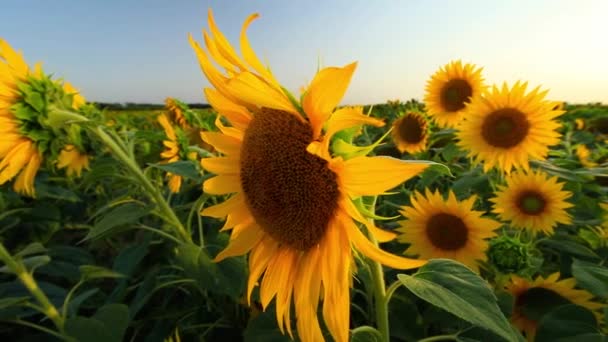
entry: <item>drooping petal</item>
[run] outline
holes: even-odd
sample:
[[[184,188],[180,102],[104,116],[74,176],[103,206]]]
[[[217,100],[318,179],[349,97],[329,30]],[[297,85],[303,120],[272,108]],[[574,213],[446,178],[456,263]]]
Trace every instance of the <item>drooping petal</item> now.
[[[309,87],[303,100],[303,108],[310,121],[313,131],[313,138],[318,139],[323,126],[329,116],[342,99],[347,89],[357,64],[358,63],[354,62],[341,68],[333,67],[329,67],[322,70],[315,76]]]
[[[213,261],[218,262],[230,257],[239,256],[245,254],[250,250],[261,240],[264,235],[263,230],[256,224],[252,224],[247,227],[243,229],[241,233],[229,242],[228,246],[217,255]]]
[[[344,161],[337,162],[332,165],[339,177],[345,191],[352,197],[381,194],[389,190],[424,171],[431,163],[415,161],[406,161],[388,157],[381,156],[379,157],[357,157]]]

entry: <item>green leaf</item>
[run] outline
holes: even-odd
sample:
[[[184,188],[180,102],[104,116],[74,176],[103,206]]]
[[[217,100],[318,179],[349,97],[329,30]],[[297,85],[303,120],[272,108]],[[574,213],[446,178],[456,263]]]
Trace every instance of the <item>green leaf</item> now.
[[[121,304],[113,303],[105,305],[98,310],[92,318],[95,319],[103,323],[108,332],[115,341],[122,341],[125,332],[129,324],[129,309],[127,305]]]
[[[281,333],[277,325],[275,316],[274,305],[273,305],[265,311],[260,313],[248,322],[248,324],[244,332],[244,342],[256,342],[260,341],[269,342],[290,342],[291,340],[288,336]]]
[[[158,163],[154,164],[150,164],[150,166],[160,169],[164,171],[179,175],[193,180],[198,181],[201,179],[201,175],[195,164],[191,161],[177,161],[172,163],[162,164]]]
[[[31,255],[36,254],[40,254],[46,252],[47,250],[43,245],[37,242],[36,242],[28,244],[25,248],[22,249],[22,250],[15,254],[15,257],[20,257],[20,258]]]
[[[572,304],[568,304],[559,307],[543,316],[539,322],[535,340],[537,342],[596,341],[608,341],[607,337],[598,334],[597,322],[593,314],[588,310],[583,307]]]
[[[150,212],[152,208],[150,207],[143,207],[136,203],[130,202],[113,208],[106,213],[96,222],[91,230],[83,240],[96,239],[107,236],[121,226],[136,221]]]
[[[412,276],[399,273],[398,278],[402,284],[418,297],[468,322],[491,331],[509,341],[516,341],[522,339],[511,328],[510,324],[499,308],[496,297],[487,283],[475,273],[460,263],[446,259],[434,259],[421,268]]]
[[[545,245],[553,249],[563,252],[572,256],[576,256],[584,258],[594,259],[599,260],[600,258],[595,252],[588,248],[574,241],[565,239],[553,238],[554,239],[545,240],[539,243],[541,245]]]
[[[374,328],[370,326],[359,326],[351,331],[351,337],[350,342],[383,342],[382,336],[380,332]]]
[[[0,310],[5,309],[9,307],[15,306],[19,306],[27,302],[30,298],[26,296],[22,296],[24,297],[14,297],[4,298],[0,299]]]
[[[70,301],[68,305],[68,317],[74,316],[77,315],[79,309],[82,304],[83,303],[89,298],[100,290],[99,288],[93,288],[91,289],[86,291],[76,296],[71,300]]]
[[[185,244],[178,247],[177,255],[178,261],[184,269],[186,275],[193,279],[197,280],[198,284],[201,288],[217,294],[225,294],[237,299],[240,296],[245,286],[246,276],[246,267],[244,258],[240,257],[235,257],[226,259],[218,263],[214,262],[212,258],[207,251],[198,246],[191,244]]]
[[[79,267],[83,280],[87,280],[107,278],[120,278],[124,277],[124,275],[113,271],[103,267],[91,265],[82,265]]]
[[[65,325],[65,331],[67,335],[76,338],[77,341],[82,342],[119,342],[122,340],[115,339],[111,332],[106,327],[103,322],[95,319],[77,316],[66,320]]]
[[[575,259],[572,265],[572,273],[576,280],[578,285],[599,297],[604,298],[608,298],[608,268],[599,266],[599,265]]]

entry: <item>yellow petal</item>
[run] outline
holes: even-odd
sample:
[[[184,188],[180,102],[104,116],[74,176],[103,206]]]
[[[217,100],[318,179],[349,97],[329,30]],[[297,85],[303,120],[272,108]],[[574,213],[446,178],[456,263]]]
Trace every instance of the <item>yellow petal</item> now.
[[[289,99],[285,94],[272,87],[255,75],[246,71],[240,73],[228,81],[226,85],[227,91],[234,97],[249,104],[260,108],[264,107],[282,110],[292,113],[298,113]]]
[[[252,117],[248,110],[244,107],[237,104],[231,101],[215,89],[205,87],[204,92],[209,103],[212,107],[222,115],[226,117],[233,126],[242,130],[246,129]]]
[[[252,224],[246,228],[235,238],[230,241],[227,247],[223,250],[215,257],[214,261],[219,262],[227,258],[241,255],[245,254],[257,244],[261,239],[264,235],[263,230],[256,224]]]
[[[280,84],[276,80],[270,71],[260,62],[251,46],[250,46],[247,35],[247,29],[251,22],[259,17],[259,14],[255,13],[247,18],[241,30],[240,39],[241,51],[246,62],[251,66],[272,86],[279,91],[281,88]]]
[[[358,251],[375,261],[396,269],[409,269],[423,266],[428,261],[400,257],[386,252],[381,249],[370,242],[356,226],[353,224],[347,229],[349,236],[349,238],[352,242]]]
[[[35,192],[34,183],[36,174],[40,166],[41,162],[41,156],[39,152],[35,152],[31,157],[28,164],[25,168],[19,175],[15,181],[13,188],[16,192],[24,194],[31,197],[35,197]]]
[[[235,158],[231,156],[232,157],[223,157],[205,158],[201,160],[201,166],[208,171],[218,175],[220,174],[225,175],[236,175],[240,174],[240,162],[239,158]]]
[[[356,67],[356,62],[348,65],[342,68],[332,67],[326,68],[317,73],[306,93],[303,102],[303,108],[310,121],[313,131],[313,138],[315,139],[319,137],[322,128],[329,115],[342,99]]]
[[[15,146],[2,160],[0,163],[0,185],[11,179],[24,167],[29,160],[33,154],[37,152],[35,148],[30,140],[24,140],[24,141]]]
[[[234,65],[238,66],[242,70],[246,70],[247,68],[236,53],[233,48],[225,37],[218,28],[216,24],[214,19],[212,10],[209,8],[208,15],[208,20],[209,26],[219,52],[221,53],[224,58]]]
[[[424,171],[431,164],[420,162],[408,161],[387,157],[356,157],[351,159],[332,164],[332,168],[337,167],[337,171],[345,191],[352,197],[381,194]]]
[[[217,205],[205,208],[199,213],[203,216],[206,216],[218,218],[223,218],[232,212],[240,209],[245,206],[244,196],[240,193]]]
[[[0,39],[0,57],[3,57],[7,63],[13,70],[18,77],[22,79],[26,77],[28,72],[28,67],[25,61],[20,52],[16,52],[4,39]]]
[[[346,107],[335,111],[330,117],[327,123],[327,131],[323,137],[323,148],[327,150],[330,141],[334,134],[342,130],[366,124],[380,127],[385,124],[382,120],[364,115],[361,107]]]
[[[210,194],[217,195],[233,193],[242,191],[240,181],[240,175],[219,175],[212,178],[206,180],[203,185],[203,192]]]
[[[218,151],[227,155],[234,156],[239,156],[240,152],[242,141],[237,139],[218,132],[201,132],[200,134],[202,139],[206,142],[210,144]]]

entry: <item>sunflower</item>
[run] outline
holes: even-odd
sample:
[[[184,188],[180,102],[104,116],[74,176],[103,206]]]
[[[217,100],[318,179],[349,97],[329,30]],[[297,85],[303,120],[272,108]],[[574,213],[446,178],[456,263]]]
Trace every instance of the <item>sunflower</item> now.
[[[576,280],[573,278],[558,280],[561,274],[557,273],[553,273],[546,278],[538,277],[531,281],[513,275],[510,281],[505,287],[506,291],[514,297],[511,322],[515,327],[524,332],[528,341],[533,341],[536,331],[538,323],[542,316],[558,306],[566,304],[575,304],[587,308],[599,317],[598,309],[603,305],[592,301],[593,295],[587,291],[575,289]]]
[[[174,122],[176,122],[180,127],[185,128],[190,128],[190,126],[184,112],[183,104],[179,101],[168,96],[165,100],[165,105],[168,111]]]
[[[506,186],[499,186],[495,197],[489,200],[494,203],[493,210],[502,220],[509,221],[512,226],[528,229],[533,232],[543,232],[550,235],[557,223],[570,224],[572,219],[565,209],[574,206],[565,200],[571,196],[571,193],[563,190],[564,183],[557,183],[557,177],[551,177],[540,171],[532,171],[530,172],[517,172],[510,175],[506,179]]]
[[[478,68],[473,64],[466,64],[463,66],[460,60],[451,62],[438,70],[427,83],[426,90],[426,94],[424,99],[428,113],[434,119],[438,126],[446,128],[451,128],[456,127],[463,118],[466,107],[470,100],[481,93],[484,89],[483,80],[481,73],[483,68]]]
[[[458,145],[468,151],[469,156],[473,157],[475,163],[483,161],[484,172],[496,166],[507,173],[513,168],[520,168],[529,169],[529,159],[545,159],[548,153],[549,147],[558,143],[560,135],[556,130],[561,125],[553,119],[565,112],[560,110],[553,110],[554,102],[543,100],[547,91],[540,92],[539,86],[526,95],[527,83],[517,82],[510,90],[505,82],[501,90],[495,86],[482,96],[475,97],[467,108],[467,117],[458,128],[457,136],[459,140]]]
[[[258,59],[249,44],[246,32],[248,26],[258,15],[250,15],[243,25],[240,38],[242,59],[217,27],[210,10],[208,18],[211,33],[203,32],[206,49],[190,38],[203,72],[213,87],[204,90],[208,101],[231,126],[225,126],[220,119],[215,122],[220,132],[203,132],[202,137],[224,156],[202,159],[202,167],[217,175],[205,181],[203,188],[206,193],[218,195],[235,194],[221,204],[203,210],[201,215],[222,218],[228,216],[223,230],[232,230],[229,245],[215,257],[216,261],[249,253],[248,300],[259,278],[261,305],[265,308],[275,299],[277,320],[280,330],[292,336],[291,307],[295,307],[297,333],[302,341],[324,341],[317,315],[319,300],[323,298],[322,314],[326,326],[334,339],[341,342],[348,341],[351,275],[355,266],[353,248],[361,254],[394,268],[407,269],[422,266],[426,261],[407,259],[384,252],[368,240],[356,223],[364,223],[370,233],[380,241],[393,239],[393,234],[374,227],[358,210],[351,200],[356,197],[381,194],[423,171],[429,164],[407,162],[392,158],[359,156],[347,160],[331,156],[328,148],[331,137],[340,130],[364,124],[383,125],[380,120],[366,116],[356,108],[347,107],[334,111],[346,90],[357,63],[341,67],[331,67],[320,70],[307,88],[300,103],[282,88],[271,72]],[[215,67],[212,60],[225,69],[226,73]]]
[[[26,82],[29,77],[37,76],[40,72],[30,70],[20,52],[16,52],[6,41],[0,39],[0,133],[2,137],[0,141],[0,185],[16,177],[13,187],[15,191],[32,197],[35,196],[34,179],[42,161],[42,156],[34,141],[21,133],[19,121],[10,108],[21,99],[18,86],[21,82]]]
[[[71,144],[67,144],[61,151],[57,159],[57,166],[59,169],[66,168],[66,172],[69,177],[75,174],[78,177],[80,177],[83,169],[89,169],[89,156],[85,153],[79,151],[77,147]]]
[[[416,254],[425,259],[436,258],[448,258],[461,262],[474,270],[478,271],[477,260],[487,260],[486,253],[488,246],[486,239],[496,236],[495,230],[501,225],[491,219],[481,217],[482,212],[471,210],[476,200],[476,195],[462,201],[458,201],[453,192],[449,192],[447,202],[439,192],[432,192],[426,188],[425,195],[417,191],[411,198],[411,206],[403,206],[400,212],[407,219],[399,222],[401,227],[397,229],[401,233],[397,239],[401,242],[410,244],[406,252]]]
[[[421,114],[414,112],[408,112],[393,122],[392,136],[396,146],[400,152],[407,152],[411,154],[421,152],[425,150],[428,137],[428,127],[426,119]]]
[[[167,140],[163,140],[163,144],[166,148],[161,154],[164,163],[172,163],[181,160],[180,155],[180,143],[176,131],[170,123],[168,117],[164,114],[160,114],[157,119],[160,124],[164,129]],[[182,176],[167,171],[168,184],[169,188],[172,193],[178,193],[180,190],[182,182]]]
[[[578,144],[575,152],[582,166],[586,168],[592,168],[597,166],[599,165],[588,158],[592,155],[591,154],[590,150],[583,144]]]

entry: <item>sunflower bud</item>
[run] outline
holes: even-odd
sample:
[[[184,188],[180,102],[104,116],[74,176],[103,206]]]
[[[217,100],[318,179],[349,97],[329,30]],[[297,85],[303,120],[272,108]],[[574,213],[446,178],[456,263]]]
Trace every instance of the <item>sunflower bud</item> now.
[[[519,273],[530,266],[531,253],[528,245],[523,243],[519,239],[503,235],[494,239],[490,243],[488,251],[488,257],[491,264],[495,266],[497,270],[505,274],[512,273]]]

